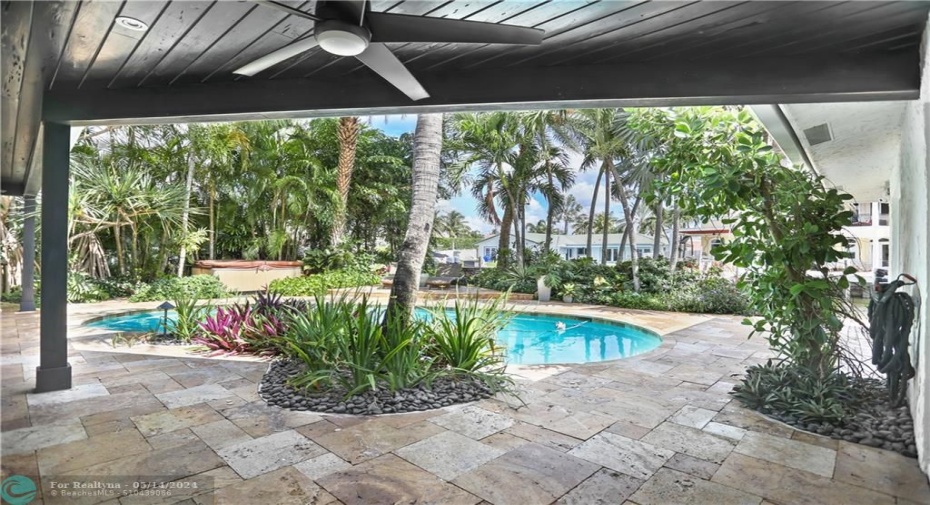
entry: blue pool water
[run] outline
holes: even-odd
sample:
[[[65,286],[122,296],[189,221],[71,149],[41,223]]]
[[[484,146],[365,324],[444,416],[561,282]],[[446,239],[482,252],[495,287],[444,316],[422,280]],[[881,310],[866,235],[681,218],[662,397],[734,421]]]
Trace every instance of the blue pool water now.
[[[662,342],[655,334],[634,326],[560,316],[535,314],[516,314],[507,325],[495,338],[507,351],[508,363],[529,365],[542,364],[598,362],[632,356],[649,351],[657,347]],[[141,312],[101,319],[87,324],[90,326],[115,331],[139,332],[162,331],[163,312]],[[418,317],[424,317],[428,312],[417,310]],[[565,330],[556,329],[559,322],[565,325]],[[168,312],[169,319],[174,317],[173,311]]]

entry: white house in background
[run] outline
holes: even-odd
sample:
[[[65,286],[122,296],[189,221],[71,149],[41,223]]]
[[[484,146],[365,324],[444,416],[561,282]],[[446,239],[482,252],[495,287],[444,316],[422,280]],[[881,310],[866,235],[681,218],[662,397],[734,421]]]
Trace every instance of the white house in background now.
[[[602,234],[595,234],[592,243],[592,251],[587,252],[587,235],[582,234],[574,235],[563,235],[553,234],[551,240],[551,249],[567,260],[590,257],[597,261],[601,260]],[[629,245],[625,246],[621,255],[620,248],[623,234],[608,234],[607,259],[608,264],[615,264],[618,260],[623,261],[631,259]],[[493,234],[486,237],[477,244],[478,257],[482,264],[491,261],[496,261],[499,243],[499,234]],[[637,235],[636,249],[640,257],[653,255],[654,237],[645,235]],[[526,250],[541,250],[545,241],[545,234],[539,233],[527,233],[525,239]],[[660,254],[667,256],[667,245],[663,239]],[[511,248],[516,244],[513,240]]]
[[[874,273],[876,269],[889,269],[891,254],[891,247],[890,204],[883,202],[864,202],[851,204],[854,214],[851,225],[844,229],[844,233],[847,237],[849,258],[847,262],[862,272],[867,273]]]
[[[448,249],[446,250],[437,250],[433,252],[434,260],[438,263],[452,264],[459,263],[468,268],[473,268],[478,266],[478,254],[476,249]]]

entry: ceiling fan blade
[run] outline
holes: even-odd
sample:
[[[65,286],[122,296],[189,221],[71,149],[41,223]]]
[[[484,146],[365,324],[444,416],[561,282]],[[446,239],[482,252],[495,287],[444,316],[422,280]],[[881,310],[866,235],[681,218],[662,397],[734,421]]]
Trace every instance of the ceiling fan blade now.
[[[252,76],[283,61],[307,51],[317,46],[318,42],[312,34],[311,36],[288,45],[281,48],[247,64],[233,71],[233,73],[248,76]]]
[[[383,44],[377,43],[371,43],[364,52],[356,56],[356,58],[409,97],[415,101],[430,97],[428,93],[397,57]]]
[[[372,33],[372,42],[393,42],[404,43],[409,42],[510,44],[541,45],[545,32],[539,29],[492,23],[373,12],[368,12],[366,16],[366,22]]]
[[[315,21],[322,21],[322,18],[310,13],[305,12],[273,0],[251,0],[251,1],[274,8],[295,16],[301,17]]]

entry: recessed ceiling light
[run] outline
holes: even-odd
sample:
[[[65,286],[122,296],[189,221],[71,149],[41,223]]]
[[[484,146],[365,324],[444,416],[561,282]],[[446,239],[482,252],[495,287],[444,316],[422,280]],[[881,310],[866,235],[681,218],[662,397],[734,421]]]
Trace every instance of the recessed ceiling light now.
[[[116,18],[116,23],[121,26],[128,29],[135,31],[145,31],[149,28],[147,24],[139,20],[134,18],[121,16]]]

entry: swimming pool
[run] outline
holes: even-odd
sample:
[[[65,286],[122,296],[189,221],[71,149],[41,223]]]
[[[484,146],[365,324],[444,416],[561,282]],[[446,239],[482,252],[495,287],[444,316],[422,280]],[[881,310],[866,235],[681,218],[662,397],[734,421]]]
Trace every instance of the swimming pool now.
[[[662,340],[654,333],[632,325],[553,315],[517,313],[503,330],[496,335],[496,340],[507,349],[507,363],[528,365],[595,362],[619,359],[647,352],[659,346]],[[115,331],[138,332],[162,331],[163,312],[138,312],[104,318],[88,323],[88,326]],[[424,317],[428,312],[418,309],[418,317]],[[173,319],[174,313],[169,310],[168,317]]]

